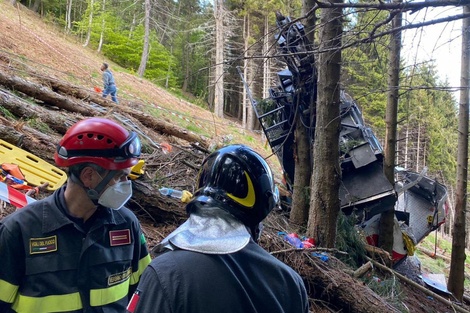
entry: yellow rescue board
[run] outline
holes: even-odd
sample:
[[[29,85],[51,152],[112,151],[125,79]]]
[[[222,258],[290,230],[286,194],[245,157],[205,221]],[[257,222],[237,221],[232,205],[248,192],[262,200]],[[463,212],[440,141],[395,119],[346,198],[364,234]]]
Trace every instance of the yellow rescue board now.
[[[48,182],[47,190],[55,190],[62,186],[67,181],[67,174],[62,170],[52,165],[40,158],[26,151],[0,139],[0,164],[7,163],[17,164],[25,177],[25,179],[29,185],[38,186]]]

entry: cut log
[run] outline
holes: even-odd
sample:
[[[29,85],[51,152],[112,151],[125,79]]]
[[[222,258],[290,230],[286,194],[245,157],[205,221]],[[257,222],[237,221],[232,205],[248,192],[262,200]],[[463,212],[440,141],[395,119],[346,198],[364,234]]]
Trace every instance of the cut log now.
[[[51,86],[52,89],[63,94],[79,98],[87,102],[96,104],[109,109],[107,114],[111,115],[115,112],[118,113],[122,112],[134,118],[147,127],[155,131],[182,139],[192,143],[197,142],[205,148],[209,146],[208,140],[201,136],[162,120],[158,120],[147,114],[141,112],[123,104],[117,105],[113,102],[93,92],[90,92],[81,88],[65,82],[46,77],[41,77],[41,79]],[[144,104],[139,104],[140,106],[144,106]]]
[[[9,89],[19,91],[27,95],[44,102],[49,105],[53,105],[71,112],[76,112],[87,116],[91,116],[95,114],[94,110],[91,110],[81,104],[81,102],[72,100],[66,97],[56,93],[42,85],[27,81],[25,79],[15,76],[9,76],[0,70],[0,84],[5,86]]]
[[[63,114],[55,111],[48,110],[40,106],[34,105],[13,94],[8,91],[0,89],[0,105],[19,118],[19,119],[26,120],[37,118],[42,122],[48,125],[49,128],[61,134],[65,134],[66,130],[79,119],[71,120],[69,116]]]
[[[53,154],[54,154],[57,145],[60,140],[60,136],[53,134],[45,134],[28,126],[23,123],[18,123],[14,124],[10,121],[4,118],[0,118],[2,124],[0,128],[0,137],[4,140],[29,152],[44,160],[49,163],[54,164]]]

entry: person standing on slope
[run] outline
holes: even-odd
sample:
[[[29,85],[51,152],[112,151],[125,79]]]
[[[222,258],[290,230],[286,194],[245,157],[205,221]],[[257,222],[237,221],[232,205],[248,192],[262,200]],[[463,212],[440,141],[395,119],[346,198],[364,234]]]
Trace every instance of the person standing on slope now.
[[[137,218],[132,211],[123,206],[132,195],[131,181],[127,177],[133,167],[138,161],[141,145],[136,133],[130,132],[112,120],[101,118],[88,118],[75,123],[66,133],[58,145],[54,157],[57,165],[68,169],[68,182],[46,198],[33,202],[0,220],[0,312],[42,313],[49,312],[126,312],[126,307],[144,269],[151,261],[144,236]]]
[[[185,206],[189,216],[188,220],[169,235],[153,250],[158,254],[144,271],[138,286],[127,308],[130,313],[184,313],[188,312],[195,313],[308,313],[309,307],[308,298],[304,283],[299,274],[284,263],[274,257],[257,244],[260,233],[260,223],[278,203],[278,190],[274,183],[272,172],[264,159],[252,149],[242,145],[231,145],[220,149],[208,156],[203,163],[198,176],[197,189],[192,200]]]
[[[117,88],[115,82],[114,77],[112,73],[109,69],[109,67],[107,63],[103,63],[101,67],[103,83],[103,90],[102,95],[105,99],[109,93],[113,102],[118,103],[117,96]]]

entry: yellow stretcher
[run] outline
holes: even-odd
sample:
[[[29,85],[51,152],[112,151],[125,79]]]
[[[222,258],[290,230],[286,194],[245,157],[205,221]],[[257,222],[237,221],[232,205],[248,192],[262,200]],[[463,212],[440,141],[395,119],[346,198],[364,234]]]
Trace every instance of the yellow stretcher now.
[[[25,178],[25,181],[30,185],[35,186],[39,186],[47,182],[48,183],[47,190],[55,190],[62,186],[67,181],[67,174],[62,170],[54,166],[34,155],[26,151],[0,139],[0,164],[5,163],[10,163],[18,165]]]

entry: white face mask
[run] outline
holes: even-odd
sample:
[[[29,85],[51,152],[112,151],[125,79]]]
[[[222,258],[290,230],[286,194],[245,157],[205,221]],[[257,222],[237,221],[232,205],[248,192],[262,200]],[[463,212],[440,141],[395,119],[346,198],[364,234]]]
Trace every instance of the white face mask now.
[[[116,210],[120,209],[132,196],[132,182],[129,180],[120,182],[108,187],[101,195],[98,200],[98,203],[103,206]]]

